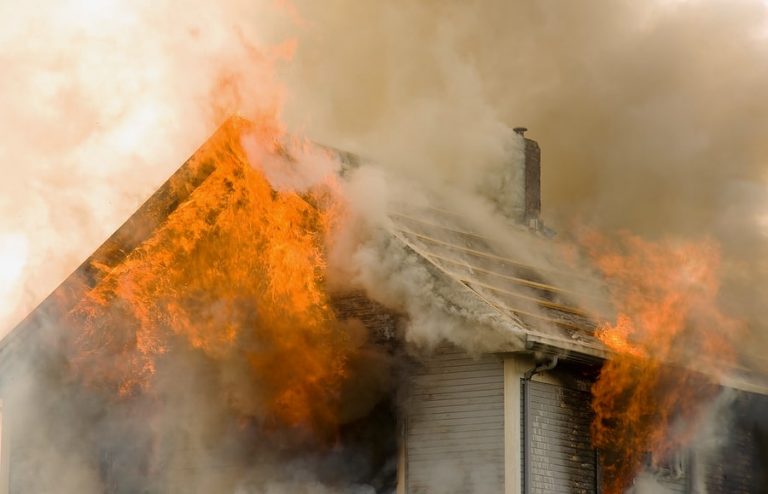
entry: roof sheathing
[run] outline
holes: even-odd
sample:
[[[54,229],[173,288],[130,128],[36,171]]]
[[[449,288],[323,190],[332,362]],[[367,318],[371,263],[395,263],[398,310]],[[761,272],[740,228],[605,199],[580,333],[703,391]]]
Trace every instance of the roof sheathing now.
[[[435,208],[415,210],[409,207],[407,212],[397,211],[390,214],[393,234],[447,277],[466,287],[473,296],[481,299],[500,314],[522,329],[526,340],[523,350],[533,351],[542,346],[580,355],[587,360],[604,359],[609,354],[593,334],[596,324],[590,314],[571,301],[584,297],[551,281],[577,274],[550,267],[531,266],[495,251],[488,239],[464,227],[460,216]]]

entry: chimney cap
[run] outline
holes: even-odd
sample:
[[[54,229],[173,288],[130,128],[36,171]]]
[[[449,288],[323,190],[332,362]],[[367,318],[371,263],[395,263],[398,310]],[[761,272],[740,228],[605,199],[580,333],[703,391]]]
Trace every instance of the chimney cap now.
[[[522,136],[524,136],[524,134],[528,129],[525,127],[516,127],[512,130],[516,133]]]

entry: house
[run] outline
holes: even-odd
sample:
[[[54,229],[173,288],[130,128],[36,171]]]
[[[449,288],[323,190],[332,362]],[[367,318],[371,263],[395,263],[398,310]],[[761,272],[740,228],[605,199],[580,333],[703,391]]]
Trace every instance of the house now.
[[[481,343],[470,352],[446,341],[427,353],[405,356],[398,332],[402,316],[357,292],[336,294],[331,304],[339,319],[361,321],[382,353],[409,363],[385,371],[399,374],[394,380],[369,384],[379,390],[361,410],[349,411],[333,454],[301,459],[334,473],[319,480],[326,485],[366,484],[381,492],[418,493],[597,493],[601,479],[599,454],[590,441],[590,388],[609,352],[594,336],[595,323],[579,303],[568,279],[576,274],[521,262],[492,244],[487,237],[468,228],[461,215],[445,209],[406,206],[390,213],[392,239],[442,285],[446,305],[482,314],[489,334],[478,331],[472,338]],[[100,370],[92,382],[73,377],[67,332],[90,317],[82,305],[89,295],[114,280],[116,272],[131,277],[152,245],[162,241],[173,221],[183,226],[190,211],[213,228],[222,212],[250,198],[232,199],[243,152],[231,138],[247,123],[232,118],[181,167],[139,210],[0,343],[0,395],[3,401],[3,429],[0,465],[0,492],[193,492],[248,491],[249,459],[268,470],[281,469],[303,445],[300,435],[274,436],[274,445],[252,445],[265,439],[230,413],[229,406],[244,406],[251,391],[234,390],[224,405],[205,412],[202,424],[212,432],[199,435],[187,429],[189,406],[209,398],[211,373],[226,377],[231,369],[220,362],[219,350],[206,351],[207,334],[197,334],[183,360],[168,359],[178,349],[178,335],[169,332],[168,341],[177,346],[150,350],[159,359],[151,364],[181,380],[160,383],[168,393],[160,400],[143,400],[140,383],[124,381],[125,374],[149,372],[141,353],[126,353],[121,345],[136,346],[136,338],[127,343],[108,331],[95,334],[114,352],[102,356],[98,347],[78,356],[86,371]],[[764,407],[768,388],[756,377],[744,373],[721,384],[740,391],[733,403],[736,431],[718,446],[718,454],[703,458],[685,451],[658,468],[657,481],[673,492],[761,492],[764,452],[757,423],[741,411]],[[538,144],[527,138],[518,176],[523,178],[521,199],[507,210],[514,227],[534,243],[547,244],[540,231],[540,164]],[[116,376],[128,399],[113,400],[98,392]],[[165,442],[184,445],[182,459],[163,456]],[[307,198],[295,198],[306,222],[315,208]],[[361,390],[338,390],[360,400]],[[149,431],[163,429],[160,442]],[[301,228],[314,229],[317,222],[308,221]],[[360,370],[375,359],[358,362]],[[245,347],[254,342],[236,340]],[[251,418],[259,413],[248,407]]]
[[[404,467],[401,471],[400,492],[598,493],[602,482],[600,452],[591,444],[590,427],[593,417],[590,390],[610,352],[594,336],[595,324],[577,287],[585,288],[593,279],[570,284],[569,277],[580,276],[566,267],[532,266],[497,249],[489,238],[471,230],[460,215],[445,210],[421,210],[408,214],[392,213],[394,235],[423,259],[442,279],[451,280],[466,298],[481,300],[507,320],[499,323],[518,338],[507,337],[503,345],[477,356],[447,344],[423,359],[412,380],[403,425]],[[766,379],[742,370],[716,377],[724,388],[735,390],[730,408],[730,423],[717,425],[723,429],[715,445],[678,452],[662,464],[648,467],[654,474],[655,488],[639,492],[721,493],[729,492],[765,492],[765,423],[757,417],[766,407]],[[526,190],[521,202],[508,215],[518,223],[539,227],[540,154],[537,143],[525,138],[524,181]]]

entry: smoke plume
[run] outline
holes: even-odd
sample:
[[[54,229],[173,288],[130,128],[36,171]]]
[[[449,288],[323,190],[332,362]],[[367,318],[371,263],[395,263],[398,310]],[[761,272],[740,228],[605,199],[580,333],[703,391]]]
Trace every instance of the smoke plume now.
[[[513,126],[526,125],[543,147],[542,185],[545,221],[567,231],[575,218],[602,229],[626,229],[647,237],[713,238],[722,246],[726,267],[724,298],[732,312],[749,316],[755,338],[762,334],[759,301],[765,298],[768,274],[765,257],[768,173],[765,163],[768,104],[761,96],[768,85],[768,59],[764,41],[768,33],[768,18],[764,1],[601,2],[486,2],[482,6],[465,2],[358,2],[338,0],[328,3],[294,2],[305,20],[294,62],[285,69],[290,92],[287,115],[312,138],[364,154],[411,180],[475,187],[494,164],[504,157]]]

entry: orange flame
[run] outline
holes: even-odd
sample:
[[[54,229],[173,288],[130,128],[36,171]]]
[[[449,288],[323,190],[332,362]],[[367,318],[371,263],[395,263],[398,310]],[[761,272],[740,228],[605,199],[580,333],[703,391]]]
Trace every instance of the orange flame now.
[[[612,285],[611,295],[618,314],[615,324],[603,324],[595,334],[615,355],[605,364],[593,389],[593,408],[596,414],[592,429],[594,445],[601,450],[604,483],[603,492],[610,494],[623,492],[642,467],[647,456],[654,466],[687,441],[696,422],[698,405],[712,397],[717,388],[716,383],[696,370],[716,377],[735,359],[729,341],[740,325],[717,309],[719,249],[710,242],[648,242],[626,233],[619,237],[619,253],[606,237],[591,232],[585,239],[588,250],[597,267]]]
[[[224,127],[194,159],[215,169],[143,244],[107,275],[69,315],[76,332],[73,361],[75,372],[87,383],[113,390],[123,396],[152,390],[152,380],[164,356],[183,346],[205,357],[242,382],[236,386],[222,382],[223,397],[240,416],[272,424],[320,430],[335,424],[338,393],[346,374],[346,361],[354,346],[343,327],[336,321],[324,288],[325,255],[324,250],[341,205],[330,186],[316,186],[301,195],[294,191],[274,191],[261,172],[249,165],[240,142],[242,132],[254,134],[268,154],[288,160],[280,147],[280,127],[269,115],[247,129]]]

